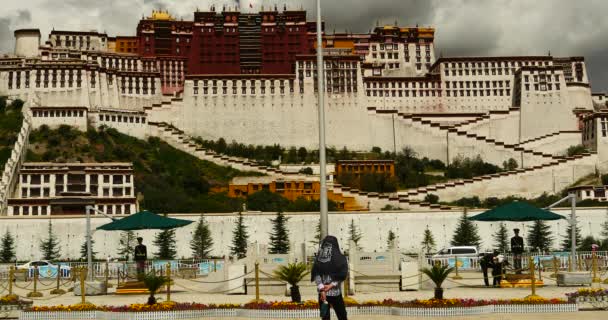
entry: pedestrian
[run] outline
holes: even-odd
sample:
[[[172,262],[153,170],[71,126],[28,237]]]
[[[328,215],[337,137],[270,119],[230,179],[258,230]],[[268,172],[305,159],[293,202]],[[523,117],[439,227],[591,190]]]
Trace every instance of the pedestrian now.
[[[320,244],[319,249],[315,258],[311,274],[311,280],[316,283],[319,294],[319,302],[322,320],[330,320],[329,306],[333,308],[339,320],[347,320],[347,314],[341,290],[341,284],[346,279],[348,271],[348,263],[345,257],[340,250],[337,238],[329,235],[324,238]]]
[[[489,285],[488,273],[488,269],[490,268],[494,269],[494,257],[499,254],[498,253],[495,249],[493,252],[481,254],[481,255],[479,259],[479,263],[482,270],[485,286],[488,287]]]

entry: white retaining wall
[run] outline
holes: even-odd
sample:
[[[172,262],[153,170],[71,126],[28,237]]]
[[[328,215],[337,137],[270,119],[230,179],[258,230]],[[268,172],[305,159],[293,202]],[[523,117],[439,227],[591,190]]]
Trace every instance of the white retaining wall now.
[[[347,247],[348,227],[352,219],[361,230],[363,237],[360,243],[364,251],[386,251],[388,230],[392,230],[397,234],[399,247],[405,252],[418,253],[424,229],[428,226],[434,236],[438,249],[448,246],[462,212],[457,211],[386,212],[352,213],[348,212],[330,213],[330,233],[336,235],[343,247]],[[1,217],[0,222],[0,234],[10,230],[15,237],[16,250],[19,260],[40,259],[39,242],[46,237],[49,218],[35,218]],[[80,249],[85,237],[85,219],[72,217],[62,218],[52,217],[53,228],[59,238],[62,258],[80,258]],[[237,214],[205,214],[214,240],[213,254],[221,256],[229,254],[234,226],[237,220]],[[310,247],[314,237],[319,213],[286,213],[290,218],[288,225],[291,242],[299,246],[304,242]],[[244,214],[244,220],[248,228],[251,243],[267,244],[271,228],[270,219],[274,217],[275,213],[257,213],[249,212]],[[606,208],[586,208],[576,210],[583,236],[600,237],[601,225],[606,219]],[[120,232],[96,231],[93,236],[97,257],[118,257],[117,252]],[[176,230],[178,257],[190,257],[189,242],[192,236],[196,222],[186,227]],[[491,248],[493,242],[492,235],[498,229],[498,223],[490,222],[477,222],[483,249]],[[566,231],[567,224],[566,220],[548,222],[555,238],[554,245],[556,248]],[[150,254],[157,250],[152,243],[156,231],[138,231],[138,235],[142,236]],[[519,227],[525,238],[530,223],[507,223],[508,230]],[[92,220],[92,228],[111,222],[106,218],[95,216]],[[179,218],[198,220],[199,215],[179,215]],[[554,212],[567,216],[570,211],[561,209]],[[482,211],[469,211],[470,216]]]

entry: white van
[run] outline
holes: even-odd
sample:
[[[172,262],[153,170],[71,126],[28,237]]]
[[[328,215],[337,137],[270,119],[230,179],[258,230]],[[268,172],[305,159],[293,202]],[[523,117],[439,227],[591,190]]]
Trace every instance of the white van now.
[[[478,255],[478,251],[476,247],[474,246],[455,246],[453,247],[445,248],[439,251],[437,254],[433,255],[433,258],[442,258],[454,256],[466,256],[477,257]]]

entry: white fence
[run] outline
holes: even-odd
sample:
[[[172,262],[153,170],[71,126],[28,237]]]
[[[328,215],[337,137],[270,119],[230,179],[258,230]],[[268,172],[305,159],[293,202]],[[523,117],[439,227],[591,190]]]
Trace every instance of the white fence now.
[[[174,311],[156,312],[126,312],[122,313],[114,312],[89,311],[81,312],[21,312],[19,318],[25,320],[48,320],[81,319],[132,320],[163,320],[205,318],[233,318],[237,317],[266,319],[273,318],[319,318],[319,309],[293,310],[265,310],[243,309],[210,309],[208,310]],[[577,304],[547,304],[545,305],[493,305],[473,307],[420,308],[410,308],[375,306],[347,307],[347,313],[352,316],[359,315],[388,315],[418,317],[468,316],[481,314],[500,313],[542,313],[575,312],[579,310]]]

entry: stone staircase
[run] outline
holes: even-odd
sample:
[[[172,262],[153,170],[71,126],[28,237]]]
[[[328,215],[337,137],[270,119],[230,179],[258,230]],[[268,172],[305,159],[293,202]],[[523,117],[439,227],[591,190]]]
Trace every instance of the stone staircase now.
[[[531,176],[538,173],[544,173],[551,174],[558,169],[568,171],[570,167],[579,166],[579,170],[576,174],[572,173],[571,178],[568,182],[570,184],[583,177],[594,172],[597,159],[597,154],[593,152],[557,159],[548,163],[522,169],[475,177],[471,179],[461,179],[398,192],[398,198],[401,203],[410,204],[410,203],[417,204],[428,194],[434,194],[439,196],[442,201],[453,201],[463,197],[468,197],[476,195],[483,199],[491,196],[502,197],[499,193],[504,192],[508,194],[521,193],[529,192],[531,196],[537,196],[545,192],[550,192],[552,189],[539,187],[535,191],[533,186],[525,185],[524,181],[520,181],[523,185],[509,185],[513,188],[508,188],[509,184],[504,182],[510,180],[514,183],[525,176]],[[545,181],[544,185],[550,185],[553,181]],[[482,196],[484,189],[486,192],[486,197]],[[493,183],[497,187],[490,187]],[[518,188],[523,191],[514,190]],[[474,190],[480,190],[475,193]],[[562,190],[553,190],[557,192]],[[538,179],[542,178],[541,174]]]
[[[552,161],[561,159],[563,157],[529,149],[489,138],[484,136],[469,132],[456,126],[440,124],[416,115],[417,114],[408,114],[400,113],[396,110],[377,110],[373,107],[369,107],[368,112],[379,115],[396,114],[398,119],[403,123],[412,125],[420,128],[433,130],[437,136],[446,136],[446,134],[455,135],[467,140],[471,146],[482,144],[489,146],[494,149],[498,149],[506,150],[515,154],[522,154],[526,159],[525,163],[546,163]],[[477,121],[488,119],[488,116],[482,116],[483,119]]]
[[[566,130],[562,130],[564,131],[560,131],[548,134],[530,139],[524,141],[514,145],[517,146],[525,146],[535,142],[540,142],[543,140],[554,137],[564,134],[581,134],[583,133],[579,130],[572,130],[570,131]]]

